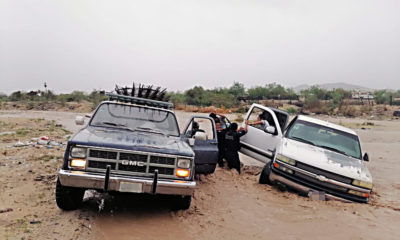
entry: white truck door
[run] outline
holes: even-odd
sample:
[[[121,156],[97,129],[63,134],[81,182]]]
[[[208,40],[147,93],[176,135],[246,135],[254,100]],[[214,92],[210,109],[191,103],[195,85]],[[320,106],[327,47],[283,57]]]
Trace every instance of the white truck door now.
[[[287,120],[286,118],[284,124],[280,123],[274,111],[267,107],[257,104],[253,104],[247,113],[244,120],[249,120],[250,123],[247,134],[241,137],[241,147],[240,152],[256,159],[263,162],[269,162],[273,155],[276,148],[281,141],[284,126]],[[266,126],[262,124],[251,124],[260,120],[268,120],[268,122],[270,127],[266,128]],[[285,117],[285,113],[281,116]]]

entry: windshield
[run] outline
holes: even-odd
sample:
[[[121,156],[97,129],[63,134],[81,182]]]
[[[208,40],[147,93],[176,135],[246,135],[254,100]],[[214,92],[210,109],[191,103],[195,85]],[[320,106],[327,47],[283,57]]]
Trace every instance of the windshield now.
[[[91,126],[114,127],[134,131],[144,131],[152,133],[156,133],[175,136],[179,136],[179,131],[175,115],[167,111],[160,110],[137,106],[126,105],[113,103],[103,103],[97,110],[90,123]]]
[[[361,151],[359,141],[357,136],[353,134],[348,133],[335,129],[304,121],[300,120],[297,120],[286,133],[286,137],[298,141],[313,145],[343,154],[356,158],[361,159]]]

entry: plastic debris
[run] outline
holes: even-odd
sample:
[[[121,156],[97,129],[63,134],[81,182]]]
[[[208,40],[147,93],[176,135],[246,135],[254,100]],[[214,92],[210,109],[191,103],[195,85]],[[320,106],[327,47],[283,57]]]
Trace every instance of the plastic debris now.
[[[47,145],[48,143],[48,141],[41,139],[40,138],[37,142],[37,144],[42,145]]]
[[[13,147],[22,147],[30,145],[29,144],[29,142],[24,142],[26,143],[19,141],[13,145],[15,146]]]
[[[14,131],[8,131],[6,132],[0,132],[0,136],[8,135],[12,135],[17,133]]]
[[[41,136],[40,139],[41,140],[49,141],[51,139],[47,136]]]

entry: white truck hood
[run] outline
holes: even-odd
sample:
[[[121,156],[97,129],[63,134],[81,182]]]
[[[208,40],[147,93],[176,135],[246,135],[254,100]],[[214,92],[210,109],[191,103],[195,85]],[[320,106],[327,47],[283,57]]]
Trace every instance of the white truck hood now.
[[[364,164],[362,160],[346,156],[332,151],[294,140],[286,138],[283,138],[280,146],[276,152],[281,154],[303,163],[334,173],[351,178],[367,182],[372,182],[372,177],[368,169]]]

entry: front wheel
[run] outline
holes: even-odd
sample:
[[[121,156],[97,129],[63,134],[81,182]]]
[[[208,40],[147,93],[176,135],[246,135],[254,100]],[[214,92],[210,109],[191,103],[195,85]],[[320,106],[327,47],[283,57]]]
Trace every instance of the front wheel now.
[[[268,184],[270,185],[271,183],[269,179],[270,174],[271,170],[271,164],[269,163],[267,163],[261,172],[259,180],[260,185],[261,184]]]
[[[85,190],[84,189],[69,187],[62,186],[59,180],[59,178],[57,181],[55,194],[57,206],[61,209],[66,210],[74,210],[78,208],[82,202]]]
[[[189,209],[191,202],[192,196],[177,196],[176,199],[174,199],[173,209],[176,210],[185,210]]]

